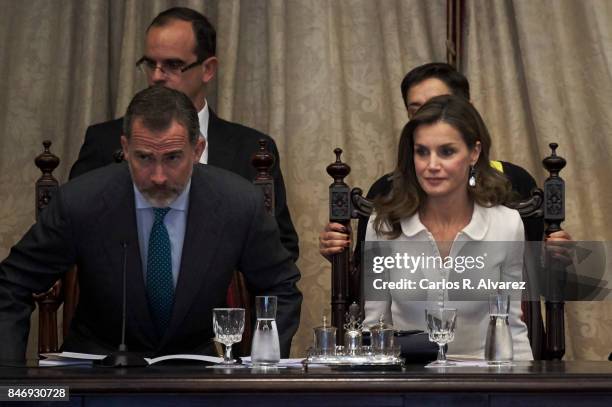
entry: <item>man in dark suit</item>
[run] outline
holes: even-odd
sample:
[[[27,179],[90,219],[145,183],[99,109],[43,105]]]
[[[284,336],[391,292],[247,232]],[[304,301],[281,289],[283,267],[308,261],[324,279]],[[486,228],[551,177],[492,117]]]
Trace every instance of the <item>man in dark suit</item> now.
[[[281,354],[287,357],[292,337],[298,326],[302,296],[296,286],[300,275],[289,253],[281,244],[276,223],[265,211],[260,191],[248,181],[223,169],[198,163],[206,142],[200,135],[197,113],[188,96],[169,88],[154,86],[137,93],[127,110],[121,142],[127,163],[109,165],[72,180],[60,188],[39,220],[13,248],[0,268],[0,361],[21,361],[25,355],[30,315],[33,309],[32,292],[45,292],[73,263],[78,265],[80,300],[63,346],[65,350],[92,353],[109,353],[117,349],[121,336],[122,297],[121,292],[124,261],[127,272],[127,345],[131,351],[154,355],[180,353],[207,353],[212,351],[212,308],[225,306],[226,291],[234,270],[241,270],[253,295],[276,295],[278,299],[277,323],[280,335]]]
[[[299,254],[298,237],[293,225],[287,205],[284,182],[280,169],[279,155],[274,139],[253,129],[220,119],[209,106],[206,100],[207,85],[215,76],[218,63],[216,56],[216,33],[214,28],[202,14],[188,8],[176,7],[160,13],[147,29],[144,56],[136,63],[146,76],[149,85],[160,85],[182,91],[193,101],[198,113],[202,135],[208,142],[200,162],[226,169],[252,181],[256,173],[251,164],[251,157],[259,148],[258,139],[267,139],[268,150],[275,156],[275,163],[271,170],[275,188],[275,215],[281,235],[281,241],[296,261]],[[121,158],[120,140],[123,118],[90,126],[87,130],[84,143],[77,159],[70,172],[71,179],[92,170],[109,164]]]

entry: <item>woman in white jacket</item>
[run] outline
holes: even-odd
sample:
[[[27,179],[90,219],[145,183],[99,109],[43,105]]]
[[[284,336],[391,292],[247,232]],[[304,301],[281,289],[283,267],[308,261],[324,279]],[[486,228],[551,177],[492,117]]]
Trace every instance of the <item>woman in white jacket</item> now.
[[[392,193],[375,201],[375,214],[370,218],[365,241],[391,241],[417,256],[455,259],[466,244],[498,242],[485,260],[486,268],[481,274],[499,280],[522,281],[523,225],[518,212],[502,205],[511,199],[511,190],[507,179],[489,164],[490,137],[482,118],[469,101],[459,97],[445,95],[433,98],[420,108],[403,130],[400,139],[397,167],[394,172]],[[387,289],[382,297],[368,299],[367,288],[365,300],[366,326],[374,324],[381,314],[399,330],[425,329],[425,309],[442,305],[457,308],[457,328],[454,341],[449,344],[449,353],[479,357],[483,356],[487,325],[489,320],[487,301],[449,301],[449,290],[437,282],[452,280],[453,268],[447,264],[442,267],[422,268],[416,271],[396,268],[386,273],[388,281],[412,280],[418,275],[436,287],[425,290],[425,296],[415,301],[415,290]],[[521,319],[520,300],[511,302],[509,318],[513,340],[515,360],[532,360],[532,355],[527,336],[527,327]]]

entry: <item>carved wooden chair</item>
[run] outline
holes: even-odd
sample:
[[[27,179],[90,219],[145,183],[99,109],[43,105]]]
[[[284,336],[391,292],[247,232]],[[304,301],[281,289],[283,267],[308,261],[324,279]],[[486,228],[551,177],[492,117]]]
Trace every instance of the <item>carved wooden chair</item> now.
[[[48,292],[33,295],[39,309],[39,326],[38,349],[39,354],[59,351],[59,346],[57,324],[57,313],[59,308],[63,303],[63,311],[62,338],[67,335],[79,298],[79,289],[77,277],[77,269],[74,265]],[[59,185],[52,173],[59,164],[60,159],[50,152],[51,141],[43,141],[44,150],[35,160],[36,166],[41,170],[42,174],[35,184],[35,206],[37,220],[41,210],[48,205]],[[274,156],[268,152],[266,139],[260,139],[259,148],[253,155],[252,164],[258,171],[253,182],[263,193],[265,209],[269,214],[274,215],[274,181],[269,169],[274,165]],[[227,291],[227,304],[231,307],[245,308],[245,321],[254,321],[252,299],[247,289],[244,276],[236,270]],[[243,338],[240,344],[240,350],[243,355],[250,354],[252,335],[252,324],[246,322]],[[115,162],[120,162],[124,159],[120,150],[113,155]]]
[[[546,270],[537,270],[556,282],[547,288],[545,301],[546,315],[545,325],[542,320],[541,305],[540,301],[524,300],[522,306],[533,354],[535,360],[560,360],[565,353],[563,288],[556,277],[562,274],[563,266],[553,263],[548,265]],[[567,162],[556,154],[557,143],[550,143],[551,154],[542,161],[550,175],[544,183],[543,190],[538,188],[533,190],[529,200],[507,205],[518,210],[523,219],[540,218],[544,220],[546,235],[561,230],[561,224],[565,216],[564,180],[558,175]],[[344,319],[350,305],[354,302],[361,305],[363,310],[361,260],[350,251],[346,250],[332,257],[332,291],[331,296],[332,324],[337,327],[339,341],[344,335]],[[350,167],[340,159],[342,150],[337,147],[334,151],[337,160],[327,167],[327,172],[335,180],[330,186],[330,222],[339,223],[350,229],[351,219],[367,220],[373,210],[373,202],[365,198],[360,188],[350,188],[343,180],[350,172]],[[529,281],[534,276],[528,276],[527,287],[538,285],[536,281]],[[356,248],[362,242],[356,242]]]

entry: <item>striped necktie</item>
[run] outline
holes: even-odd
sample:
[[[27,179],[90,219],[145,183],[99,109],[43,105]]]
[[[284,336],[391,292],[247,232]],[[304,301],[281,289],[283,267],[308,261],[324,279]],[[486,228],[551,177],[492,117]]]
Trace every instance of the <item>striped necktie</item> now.
[[[171,208],[153,208],[154,214],[154,222],[151,230],[148,247],[147,276],[147,290],[150,309],[159,333],[163,335],[169,323],[173,306],[174,294],[174,288],[172,276],[171,246],[167,229],[164,223],[164,218]]]

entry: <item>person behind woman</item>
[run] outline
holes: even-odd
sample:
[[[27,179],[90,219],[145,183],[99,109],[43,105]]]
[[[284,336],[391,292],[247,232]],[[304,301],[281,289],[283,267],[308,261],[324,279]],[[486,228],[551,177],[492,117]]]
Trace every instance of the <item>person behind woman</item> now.
[[[424,247],[431,247],[429,255],[455,257],[464,242],[524,241],[524,229],[519,213],[502,205],[511,199],[510,185],[503,175],[489,165],[491,140],[485,124],[477,111],[466,99],[450,95],[434,97],[420,108],[403,130],[400,140],[397,166],[392,176],[393,188],[390,194],[375,201],[375,216],[371,217],[366,231],[366,241],[401,241],[408,250],[417,248],[420,255]],[[425,329],[424,309],[443,305],[457,309],[457,325],[455,339],[449,346],[449,353],[482,357],[488,321],[488,301],[448,301],[448,291],[443,290],[427,290],[425,301],[414,301],[407,290],[391,290],[386,293],[386,301],[365,301],[365,325],[369,326],[377,322],[381,314],[399,330]],[[504,275],[518,281],[522,280],[522,244],[501,244],[487,257],[486,264],[498,277]],[[515,360],[532,360],[525,322],[521,321],[520,301],[512,301],[509,319],[513,339]],[[433,281],[448,278],[450,269],[421,272]],[[411,277],[409,272],[394,270],[392,279]],[[423,241],[436,244],[423,245]]]

